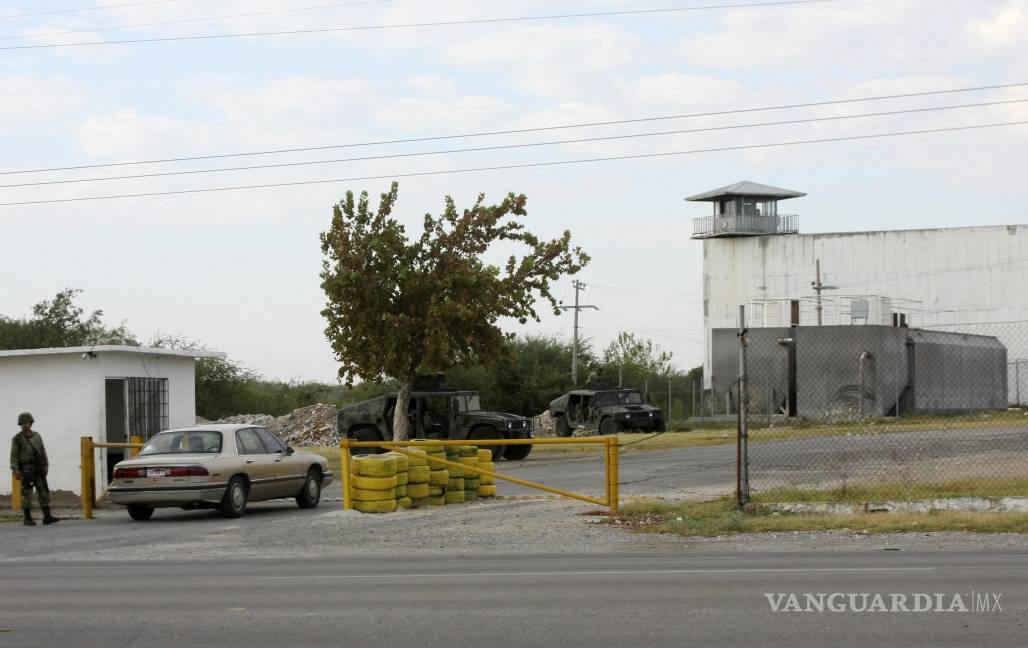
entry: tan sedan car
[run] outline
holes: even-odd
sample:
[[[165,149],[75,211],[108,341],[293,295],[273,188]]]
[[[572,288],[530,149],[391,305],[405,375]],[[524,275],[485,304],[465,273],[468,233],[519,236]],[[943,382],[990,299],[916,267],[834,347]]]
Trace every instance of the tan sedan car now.
[[[251,425],[206,425],[165,431],[151,437],[136,457],[119,462],[115,467],[108,495],[112,502],[126,506],[131,517],[137,520],[149,520],[155,508],[178,507],[188,510],[198,508],[217,508],[227,517],[234,518],[242,515],[248,502],[281,498],[294,498],[301,508],[315,508],[320,500],[322,488],[330,483],[333,476],[324,457],[311,453],[294,451],[265,428]]]

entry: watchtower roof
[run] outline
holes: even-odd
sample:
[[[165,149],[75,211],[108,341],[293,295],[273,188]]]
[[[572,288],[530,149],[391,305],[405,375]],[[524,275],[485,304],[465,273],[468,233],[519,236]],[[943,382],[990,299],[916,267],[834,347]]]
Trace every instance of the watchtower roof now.
[[[773,199],[785,199],[805,196],[805,193],[744,180],[730,185],[705,192],[686,198],[687,201],[706,201],[715,202],[728,197],[759,197]]]

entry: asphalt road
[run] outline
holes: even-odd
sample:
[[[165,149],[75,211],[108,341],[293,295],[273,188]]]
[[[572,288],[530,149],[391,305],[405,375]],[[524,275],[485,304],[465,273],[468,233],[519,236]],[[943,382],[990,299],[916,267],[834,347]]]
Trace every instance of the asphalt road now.
[[[686,646],[960,646],[1023,646],[1028,635],[1028,558],[1023,553],[879,552],[841,554],[783,553],[642,555],[638,556],[585,554],[560,556],[431,558],[371,557],[345,561],[209,561],[192,559],[188,552],[149,562],[10,563],[3,565],[3,586],[0,590],[0,646],[111,646],[270,647],[319,645],[432,647],[609,646],[679,647]],[[947,607],[958,593],[969,611],[773,612],[765,593],[880,593],[891,608],[891,594],[940,593]],[[973,611],[972,592],[989,594],[990,611]]]
[[[750,477],[754,489],[785,485],[834,485],[844,481],[908,481],[922,479],[934,481],[972,477],[1022,476],[1028,473],[1028,421],[1024,427],[932,430],[894,433],[871,430],[864,434],[806,438],[760,443],[760,429],[751,432]],[[736,449],[734,444],[640,453],[623,453],[620,460],[621,495],[661,495],[667,497],[708,497],[735,489]],[[501,462],[496,469],[523,478],[575,492],[603,494],[603,458],[598,450],[595,457],[555,461],[531,457],[523,462]],[[533,491],[509,484],[500,486],[503,494],[528,494]]]

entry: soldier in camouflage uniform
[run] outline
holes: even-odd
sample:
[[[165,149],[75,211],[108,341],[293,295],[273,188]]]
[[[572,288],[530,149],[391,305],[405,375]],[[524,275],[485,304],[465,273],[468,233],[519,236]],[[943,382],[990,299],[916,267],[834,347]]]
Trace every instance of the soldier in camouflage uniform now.
[[[45,448],[41,436],[32,430],[34,419],[31,414],[26,412],[19,415],[18,424],[22,429],[12,440],[10,457],[11,469],[16,477],[21,480],[21,495],[25,526],[36,526],[31,514],[31,496],[33,487],[36,491],[40,506],[44,514],[43,523],[47,525],[60,521],[52,515],[49,506],[49,488],[46,480],[49,464]]]

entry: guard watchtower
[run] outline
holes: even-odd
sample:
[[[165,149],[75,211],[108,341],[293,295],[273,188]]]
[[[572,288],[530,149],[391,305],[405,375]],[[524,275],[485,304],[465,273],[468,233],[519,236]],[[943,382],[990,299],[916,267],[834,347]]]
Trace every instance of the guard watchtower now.
[[[786,199],[805,196],[805,193],[746,181],[737,183],[685,198],[688,201],[713,203],[713,215],[694,219],[693,239],[789,234],[796,233],[796,215],[779,214],[778,201]]]

